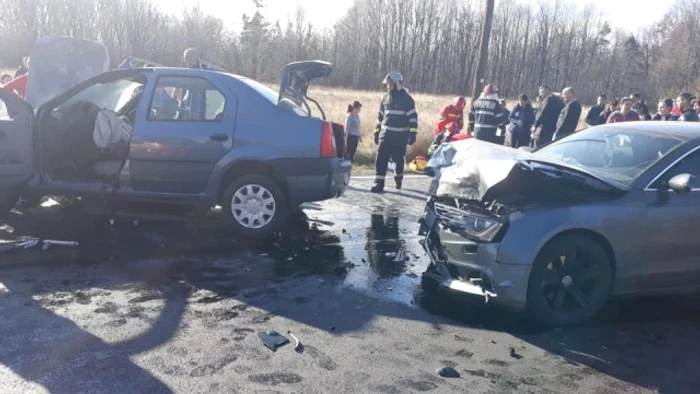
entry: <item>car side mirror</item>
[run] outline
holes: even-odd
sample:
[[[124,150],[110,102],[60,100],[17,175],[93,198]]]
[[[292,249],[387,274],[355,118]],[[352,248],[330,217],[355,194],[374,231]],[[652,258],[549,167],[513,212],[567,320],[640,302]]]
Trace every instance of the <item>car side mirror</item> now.
[[[528,146],[522,146],[517,149],[519,150],[527,152],[532,152],[533,150],[533,148]]]
[[[696,178],[692,175],[687,173],[683,173],[675,176],[668,181],[668,185],[670,189],[671,189],[677,193],[687,193],[691,191],[692,187],[691,182],[692,178]]]

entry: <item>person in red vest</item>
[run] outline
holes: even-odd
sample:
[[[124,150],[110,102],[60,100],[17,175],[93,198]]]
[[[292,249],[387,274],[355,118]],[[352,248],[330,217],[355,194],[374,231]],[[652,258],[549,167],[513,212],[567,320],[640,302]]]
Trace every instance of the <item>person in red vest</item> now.
[[[23,99],[26,99],[26,94],[27,82],[28,74],[25,74],[13,79],[2,87],[5,91],[11,92],[16,94]]]
[[[454,99],[452,103],[443,107],[440,113],[440,118],[435,128],[434,132],[436,136],[443,132],[450,123],[456,123],[458,130],[462,130],[464,126],[464,109],[466,106],[466,101],[463,96],[459,96]]]

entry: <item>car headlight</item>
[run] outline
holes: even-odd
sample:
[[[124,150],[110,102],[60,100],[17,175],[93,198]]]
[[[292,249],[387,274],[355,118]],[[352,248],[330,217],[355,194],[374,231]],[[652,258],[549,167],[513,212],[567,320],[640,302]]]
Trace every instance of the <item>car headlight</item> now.
[[[469,235],[484,241],[489,242],[496,238],[503,226],[503,224],[495,220],[485,218],[471,215],[463,215],[458,227]]]
[[[478,214],[435,202],[434,207],[443,224],[447,226],[452,230],[468,238],[471,238],[485,242],[491,242],[498,237],[505,225],[506,224],[493,218],[485,217]]]

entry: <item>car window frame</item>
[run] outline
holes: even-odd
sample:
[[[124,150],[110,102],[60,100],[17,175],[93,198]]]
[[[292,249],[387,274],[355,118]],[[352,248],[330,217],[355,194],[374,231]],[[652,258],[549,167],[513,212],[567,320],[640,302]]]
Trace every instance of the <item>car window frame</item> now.
[[[700,149],[700,145],[698,145],[688,151],[672,162],[656,175],[647,185],[644,189],[645,193],[647,191],[657,192],[662,189],[654,188],[651,186],[660,179],[675,166],[680,162],[692,154],[697,153]],[[691,188],[691,192],[695,192],[700,191],[700,187],[695,188]],[[665,190],[671,190],[669,187]]]
[[[222,90],[214,83],[210,80],[201,76],[183,75],[177,75],[167,74],[165,75],[157,75],[154,86],[150,94],[150,98],[146,114],[146,122],[173,122],[196,123],[212,123],[217,124],[225,122],[224,121],[229,107],[228,98],[223,90]],[[154,100],[156,96],[156,91],[159,87],[159,83],[162,78],[198,79],[207,82],[215,91],[219,92],[224,99],[224,106],[221,119],[218,120],[214,119],[200,119],[196,120],[192,119],[151,119],[151,113],[153,106]],[[206,89],[204,94],[206,97]]]
[[[135,84],[139,84],[145,90],[147,83],[146,77],[143,81],[136,81],[132,78],[127,76],[119,76],[121,77],[105,80],[107,81],[98,80],[74,92],[66,97],[62,97],[58,103],[50,105],[51,111],[62,110],[69,108],[81,101],[86,101],[98,106],[101,110],[106,108],[97,104],[99,103],[83,99],[79,100],[64,108],[66,105],[80,95],[93,88],[99,85],[106,86],[104,85],[113,84],[122,81],[130,81]],[[123,109],[126,104],[128,104],[131,99],[127,99],[121,106],[114,109],[108,108],[107,109],[117,112]],[[115,104],[119,104],[122,97],[121,94]],[[122,95],[126,92],[125,88]],[[54,100],[50,100],[47,104]],[[132,92],[132,98],[134,97]]]

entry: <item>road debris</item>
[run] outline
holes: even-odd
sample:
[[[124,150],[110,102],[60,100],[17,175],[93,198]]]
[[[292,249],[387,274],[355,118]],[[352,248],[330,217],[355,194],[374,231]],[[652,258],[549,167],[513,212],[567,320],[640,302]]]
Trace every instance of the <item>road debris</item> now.
[[[517,355],[515,348],[511,347],[509,350],[509,353],[512,358],[518,359],[518,360],[523,358],[523,356],[518,354]]]
[[[288,339],[279,333],[275,331],[263,331],[258,333],[259,338],[262,340],[264,345],[276,353],[277,349],[289,343],[289,339]]]
[[[394,262],[402,262],[406,261],[405,253],[404,250],[400,250],[396,255]]]
[[[42,249],[43,251],[47,251],[53,246],[58,246],[75,247],[79,246],[79,243],[74,241],[69,241],[49,240],[44,240],[42,243]]]
[[[436,370],[439,376],[446,378],[460,378],[461,374],[453,368],[451,367],[443,367]]]
[[[39,244],[39,239],[24,239],[26,240],[4,241],[0,241],[0,252],[7,252],[14,251],[18,249],[28,249],[34,247]]]
[[[288,335],[295,341],[294,344],[294,350],[299,353],[302,353],[304,348],[303,347],[303,346],[297,337],[290,331],[288,331]]]

